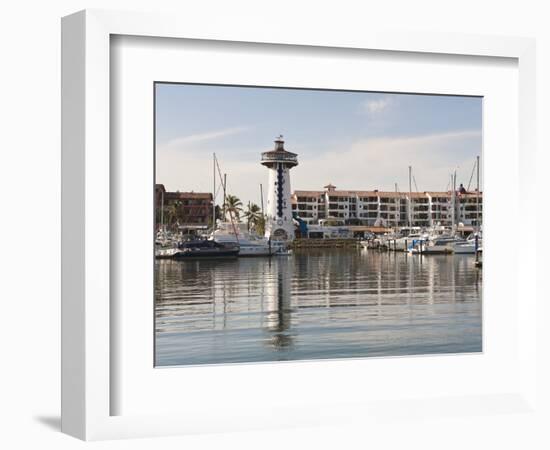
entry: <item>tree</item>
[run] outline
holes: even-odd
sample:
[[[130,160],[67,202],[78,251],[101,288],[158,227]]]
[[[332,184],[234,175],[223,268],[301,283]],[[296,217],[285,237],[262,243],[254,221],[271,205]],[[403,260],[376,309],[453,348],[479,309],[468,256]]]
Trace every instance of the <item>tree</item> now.
[[[216,225],[216,221],[219,219],[223,220],[222,215],[221,208],[219,205],[215,205],[215,219],[210,216],[208,220],[208,225],[209,227],[213,227],[215,230]],[[214,219],[214,224],[213,222]]]
[[[261,213],[260,215],[254,226],[255,227],[255,231],[259,236],[263,236],[265,232],[265,215],[264,217]]]
[[[181,203],[178,199],[165,208],[166,225],[172,226],[179,221],[180,209]]]
[[[262,217],[260,208],[258,205],[249,202],[247,209],[244,214],[247,220],[247,226],[249,231],[250,231],[251,225],[255,227],[257,224],[259,219]]]
[[[242,203],[240,199],[233,195],[227,195],[225,205],[226,214],[229,213],[231,217],[235,217],[238,222],[240,218],[240,214],[242,211]]]

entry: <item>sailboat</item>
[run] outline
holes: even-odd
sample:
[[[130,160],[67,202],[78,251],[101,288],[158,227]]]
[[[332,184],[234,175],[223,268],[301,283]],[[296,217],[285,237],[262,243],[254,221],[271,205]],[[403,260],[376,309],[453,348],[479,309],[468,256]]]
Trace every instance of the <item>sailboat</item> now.
[[[453,246],[454,253],[459,254],[472,254],[481,253],[482,243],[482,229],[480,221],[479,201],[480,191],[480,156],[477,156],[474,168],[477,172],[476,201],[476,225],[475,227],[476,231],[470,235],[464,243],[459,243]],[[473,176],[473,170],[470,179],[470,183]]]
[[[216,224],[212,232],[209,237],[209,239],[221,244],[235,244],[240,247],[239,256],[269,256],[285,250],[283,243],[273,241],[249,231],[246,224],[236,222],[231,211],[229,211],[229,221],[215,221],[215,212],[213,218],[213,223]],[[216,155],[214,153],[214,194],[216,191],[215,182],[217,170],[221,178],[221,173]],[[225,198],[226,177],[224,176],[222,183]]]
[[[246,224],[237,224],[230,222],[222,222],[218,221],[216,228],[209,238],[219,243],[234,243],[240,246],[239,256],[268,256],[273,254],[279,247],[275,242],[271,243],[268,239],[261,237],[249,232],[246,228]]]

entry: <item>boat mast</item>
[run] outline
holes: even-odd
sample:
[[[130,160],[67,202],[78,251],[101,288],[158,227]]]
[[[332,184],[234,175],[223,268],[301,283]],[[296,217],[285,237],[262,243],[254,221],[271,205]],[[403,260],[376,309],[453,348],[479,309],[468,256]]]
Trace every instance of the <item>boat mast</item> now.
[[[457,196],[456,179],[457,173],[456,169],[455,169],[452,175],[452,179],[453,199],[453,213],[452,217],[453,217],[452,223],[453,227],[453,233],[455,233],[458,220],[459,216],[458,217],[457,211],[459,211],[460,207],[460,203],[459,201],[457,205]]]
[[[456,217],[455,218],[455,229],[458,224],[458,223],[460,216],[459,214],[460,210],[460,200],[457,202],[457,198],[456,194],[457,188],[456,182],[457,172],[455,168],[453,179],[453,190],[455,194],[455,203],[457,203],[457,204],[455,210]],[[453,234],[455,231],[457,230],[453,230]]]
[[[227,175],[225,172],[223,175],[223,181],[222,185],[223,191],[223,216],[222,221],[225,222],[226,220],[226,200],[227,196],[226,192],[227,180]],[[239,243],[238,234],[234,223],[233,216],[231,211],[229,211],[230,219],[234,233],[236,237],[237,243]],[[222,175],[218,160],[215,157],[215,169],[216,167],[221,180]]]
[[[248,209],[248,214],[249,214],[247,218],[247,231],[250,232],[250,201],[249,199],[247,207]]]
[[[456,194],[457,190],[457,172],[456,168],[454,172],[453,183],[453,189],[455,193],[455,201],[456,205],[455,214],[456,214],[455,221],[455,230],[460,218],[460,201],[457,196]]]
[[[229,214],[230,220],[233,231],[238,245],[239,243],[240,245],[238,234],[233,217],[233,214],[231,210],[230,209]]]
[[[233,216],[233,211],[229,209],[229,217],[237,243],[238,244],[240,244],[238,234]],[[227,174],[224,173],[224,214],[225,214],[225,210],[226,208],[225,203],[226,193],[225,195],[226,189],[226,182]],[[224,221],[225,219],[225,215],[224,216]]]
[[[480,160],[480,156],[478,155],[476,160],[477,170],[477,179],[476,200],[476,225],[477,231],[479,234],[480,229],[479,208],[480,186],[480,168],[479,164]]]
[[[164,234],[164,190],[162,190],[161,193],[161,230]]]
[[[214,152],[213,155],[213,198],[212,205],[213,209],[212,214],[212,230],[215,231],[216,227],[216,174],[216,156]]]
[[[412,225],[412,166],[409,166],[409,192],[408,213],[408,223],[409,229]]]
[[[455,223],[456,203],[456,192],[454,186],[454,177],[452,173],[451,175],[450,187],[451,189],[451,224],[453,229],[454,229]]]
[[[260,184],[260,188],[261,206],[262,216],[264,216],[264,207],[263,192],[263,188],[261,182]]]
[[[226,187],[227,175],[228,174],[224,173],[223,182],[223,219],[225,222],[226,218]]]

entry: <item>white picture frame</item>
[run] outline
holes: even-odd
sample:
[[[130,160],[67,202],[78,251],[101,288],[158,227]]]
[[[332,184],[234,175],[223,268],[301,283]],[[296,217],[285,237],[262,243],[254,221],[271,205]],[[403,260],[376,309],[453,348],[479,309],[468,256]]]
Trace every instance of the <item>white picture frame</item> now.
[[[529,176],[535,168],[535,45],[533,39],[442,34],[425,34],[354,30],[337,35],[313,34],[294,29],[282,31],[276,26],[269,28],[218,26],[213,30],[179,16],[92,10],[80,12],[64,18],[62,24],[62,104],[63,108],[62,159],[62,431],[85,440],[266,428],[272,426],[320,424],[328,421],[389,415],[389,407],[383,400],[335,403],[329,412],[312,403],[301,407],[279,403],[273,408],[278,414],[265,410],[251,414],[247,421],[223,420],[230,412],[224,410],[213,419],[187,411],[167,413],[112,414],[114,392],[122,387],[115,382],[111,370],[121,356],[112,347],[112,337],[118,333],[110,301],[113,290],[111,276],[111,185],[118,174],[111,172],[110,147],[112,143],[110,116],[112,93],[110,89],[111,35],[136,36],[263,44],[282,44],[306,48],[365,49],[386,52],[406,52],[412,56],[438,54],[517,59],[519,88],[518,108],[519,172],[516,196],[523,199],[517,210],[527,220],[536,220],[534,187]],[[436,402],[442,413],[452,410],[460,414],[495,413],[505,404],[515,412],[532,411],[536,406],[536,336],[535,247],[527,246],[518,249],[518,258],[529,263],[519,266],[517,283],[527,286],[518,305],[517,327],[518,377],[515,390],[485,395],[481,392],[461,399],[429,397],[412,402],[409,407],[411,411],[422,407],[422,402]],[[262,376],[269,366],[252,365],[244,369]],[[312,372],[322,364],[332,371],[330,363],[317,362],[315,366],[302,366],[300,370]],[[404,392],[390,401],[410,399]],[[352,362],[337,370],[354,367]],[[286,371],[299,370],[287,365]]]

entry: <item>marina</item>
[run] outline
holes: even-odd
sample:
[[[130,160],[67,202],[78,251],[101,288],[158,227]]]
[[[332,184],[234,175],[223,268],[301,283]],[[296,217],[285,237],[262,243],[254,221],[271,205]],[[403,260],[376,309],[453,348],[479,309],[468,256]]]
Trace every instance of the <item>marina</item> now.
[[[298,165],[298,154],[285,150],[283,136],[275,138],[274,149],[261,153],[261,164],[268,169],[267,205],[264,211],[263,188],[260,183],[261,207],[249,204],[245,212],[238,198],[227,193],[227,174],[222,172],[218,158],[213,153],[212,170],[213,193],[167,193],[163,185],[156,185],[157,217],[159,221],[155,243],[155,256],[159,259],[217,256],[271,256],[290,252],[294,248],[348,248],[360,246],[369,249],[401,251],[422,255],[455,253],[479,255],[482,242],[481,223],[482,207],[479,183],[480,162],[477,156],[472,172],[477,171],[477,187],[472,195],[463,185],[456,187],[456,170],[451,176],[452,190],[446,193],[412,192],[413,172],[409,165],[409,193],[394,193],[375,191],[340,191],[330,183],[325,186],[326,191],[299,191],[291,193],[290,170]],[[199,220],[198,224],[178,224],[169,231],[165,225],[165,196],[172,196],[171,215],[176,218],[183,212],[186,220]],[[223,190],[221,210],[215,205],[218,190]],[[240,215],[243,211],[247,221],[242,221]]]
[[[285,150],[283,138],[278,136],[274,149],[261,154],[261,164],[268,169],[267,201],[264,209],[263,188],[260,184],[261,207],[249,203],[246,210],[238,198],[227,193],[227,174],[223,174],[218,159],[213,155],[213,193],[170,194],[161,189],[160,224],[156,231],[155,248],[155,357],[157,366],[234,363],[475,352],[482,351],[482,234],[479,187],[475,192],[473,204],[465,188],[455,189],[456,175],[452,175],[453,191],[447,196],[440,193],[433,203],[430,194],[339,191],[330,183],[325,190],[309,196],[303,191],[293,195],[290,189],[290,170],[298,165],[297,154]],[[178,210],[200,222],[166,227],[164,198],[171,195],[174,200],[167,212],[177,219]],[[302,210],[299,200],[314,203],[307,211],[316,211],[316,220]],[[361,218],[361,207],[373,212],[376,201],[376,219]],[[214,201],[221,190],[222,205],[217,206]],[[457,219],[470,218],[467,225]],[[429,212],[433,206],[440,214]]]

